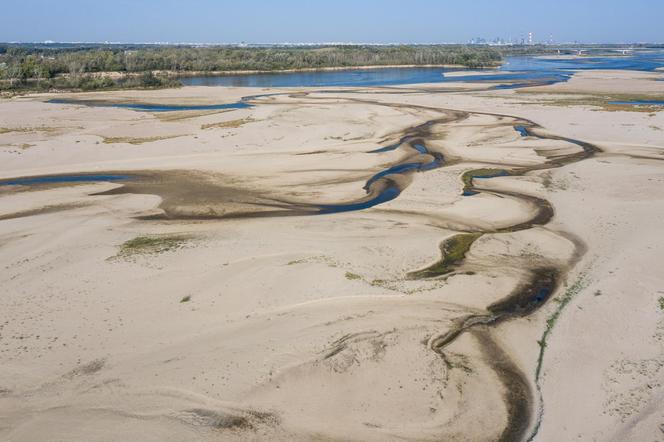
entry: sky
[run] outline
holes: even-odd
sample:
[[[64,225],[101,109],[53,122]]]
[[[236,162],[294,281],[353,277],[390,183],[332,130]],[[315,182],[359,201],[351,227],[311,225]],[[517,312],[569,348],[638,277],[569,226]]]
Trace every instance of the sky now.
[[[0,11],[0,42],[39,42],[43,41],[76,42],[164,42],[219,43],[349,42],[362,43],[436,43],[467,42],[473,38],[519,38],[533,31],[535,41],[547,41],[552,35],[555,42],[613,43],[632,42],[664,42],[664,0],[389,0],[334,0],[330,1],[282,0],[106,0],[23,0],[5,2]]]

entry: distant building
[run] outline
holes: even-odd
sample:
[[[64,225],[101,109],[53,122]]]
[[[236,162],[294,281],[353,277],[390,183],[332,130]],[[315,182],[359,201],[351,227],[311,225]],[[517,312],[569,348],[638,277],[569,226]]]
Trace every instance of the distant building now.
[[[530,32],[528,34],[528,45],[533,45],[533,34],[534,33]]]

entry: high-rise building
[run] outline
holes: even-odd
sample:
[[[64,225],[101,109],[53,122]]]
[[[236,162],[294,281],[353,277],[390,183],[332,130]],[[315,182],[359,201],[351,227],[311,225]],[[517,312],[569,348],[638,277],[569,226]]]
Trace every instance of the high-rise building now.
[[[533,45],[533,34],[534,33],[530,32],[528,34],[528,45]]]

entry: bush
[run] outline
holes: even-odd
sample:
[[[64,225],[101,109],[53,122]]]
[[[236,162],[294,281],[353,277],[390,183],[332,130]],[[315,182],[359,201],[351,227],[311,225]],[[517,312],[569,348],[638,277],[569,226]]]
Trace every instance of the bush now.
[[[86,91],[102,89],[107,89],[111,88],[116,87],[116,83],[109,77],[84,77],[79,83],[80,88]]]

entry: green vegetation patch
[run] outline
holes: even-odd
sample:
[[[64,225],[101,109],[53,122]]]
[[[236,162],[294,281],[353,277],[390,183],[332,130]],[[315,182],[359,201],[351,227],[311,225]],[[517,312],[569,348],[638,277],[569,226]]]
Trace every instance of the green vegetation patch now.
[[[664,297],[659,297],[658,299],[659,307],[661,311],[664,311]]]
[[[186,111],[158,112],[152,113],[156,118],[163,122],[173,122],[185,120],[198,118],[206,116],[229,112],[232,110],[216,110],[196,111],[188,110]]]
[[[204,124],[200,128],[204,130],[208,129],[227,128],[238,128],[254,120],[250,117],[247,118],[239,119],[216,123]]]
[[[172,136],[165,136],[143,137],[103,137],[103,143],[107,144],[126,143],[134,145],[138,145],[146,143],[169,139],[183,136],[185,135],[174,135]]]
[[[469,233],[465,234],[457,234],[445,240],[441,245],[442,258],[437,262],[427,268],[417,271],[409,273],[408,277],[412,279],[423,279],[432,278],[444,275],[453,271],[463,262],[466,254],[472,245],[482,234],[480,233]]]
[[[155,75],[151,71],[138,73],[122,71],[112,76],[106,72],[89,70],[80,66],[75,71],[62,71],[58,68],[32,71],[37,75],[33,76],[29,73],[18,77],[3,75],[0,71],[0,93],[12,93],[45,92],[53,90],[88,91],[132,89],[150,89],[171,88],[183,86],[180,81],[167,75]],[[10,73],[18,72],[16,66]],[[0,53],[0,62],[2,57]]]
[[[547,341],[564,309],[575,296],[588,286],[589,282],[588,276],[583,272],[566,290],[563,295],[558,298],[554,299],[558,304],[557,308],[548,318],[546,322],[546,327],[542,335],[541,339],[537,341],[540,347],[540,348],[536,370],[536,380],[538,380],[540,376],[543,362],[544,353],[547,345]]]
[[[571,106],[591,106],[598,107],[605,111],[619,111],[646,112],[650,113],[660,111],[664,109],[662,106],[654,105],[615,104],[614,102],[656,101],[664,100],[664,96],[660,95],[634,94],[585,94],[577,92],[568,92],[562,91],[548,92],[544,92],[533,90],[518,90],[517,93],[522,94],[541,95],[542,97],[537,99],[537,104],[566,107]],[[547,94],[554,95],[550,98],[545,98]]]
[[[0,127],[0,134],[15,133],[21,133],[44,132],[53,132],[57,130],[57,128],[49,127],[18,127],[14,128],[4,127]]]
[[[345,278],[349,280],[359,280],[363,278],[360,275],[350,272],[347,271],[345,274]]]
[[[154,255],[174,251],[180,249],[185,246],[187,242],[191,239],[189,236],[181,235],[146,235],[144,236],[139,236],[123,243],[118,253],[118,256],[126,257],[138,255]]]
[[[0,134],[4,134],[8,133],[17,132],[23,133],[32,132],[33,130],[29,128],[16,128],[0,127]]]
[[[462,180],[464,187],[464,192],[472,191],[471,190],[473,187],[473,182],[474,178],[481,177],[487,178],[503,176],[507,176],[512,174],[511,172],[504,169],[486,168],[479,168],[466,171],[462,176]]]

